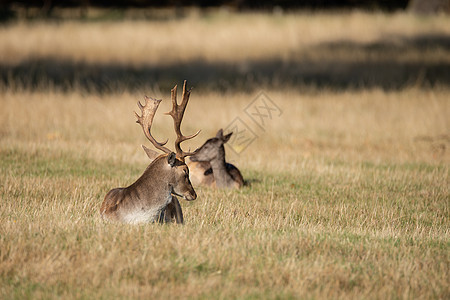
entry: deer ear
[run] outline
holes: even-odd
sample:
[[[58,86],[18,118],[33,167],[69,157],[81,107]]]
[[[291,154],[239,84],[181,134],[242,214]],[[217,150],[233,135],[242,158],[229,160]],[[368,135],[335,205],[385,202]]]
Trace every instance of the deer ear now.
[[[234,133],[232,132],[228,134],[224,136],[223,136],[222,140],[224,144],[225,143],[228,142],[231,137],[231,135]]]
[[[176,160],[176,154],[173,152],[171,152],[167,157],[168,163],[172,168],[175,164]]]
[[[216,135],[217,138],[222,139],[223,137],[223,129],[219,129],[219,130]]]
[[[142,145],[142,147],[145,152],[152,162],[159,154],[159,153],[146,147],[147,146]]]

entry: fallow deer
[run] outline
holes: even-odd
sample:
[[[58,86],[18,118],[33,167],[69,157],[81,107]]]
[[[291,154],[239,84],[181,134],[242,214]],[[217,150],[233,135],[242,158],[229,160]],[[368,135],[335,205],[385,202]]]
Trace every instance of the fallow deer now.
[[[194,185],[201,185],[220,188],[241,188],[244,184],[244,180],[239,170],[233,165],[225,161],[225,151],[224,144],[231,138],[232,132],[224,136],[221,128],[217,133],[215,137],[208,139],[201,147],[197,149],[195,154],[191,156],[188,165],[191,171],[190,176]]]
[[[184,136],[181,132],[181,123],[190,95],[190,90],[186,90],[186,80],[184,83],[181,105],[177,104],[177,85],[171,90],[172,110],[167,114],[173,118],[175,131],[177,136],[175,143],[176,154],[164,146],[167,141],[161,143],[155,140],[151,133],[152,122],[161,100],[145,97],[145,106],[138,102],[142,115],[140,116],[136,113],[137,121],[141,126],[146,137],[155,147],[166,153],[156,157],[149,165],[139,179],[128,187],[111,189],[106,195],[100,209],[100,213],[102,217],[110,220],[128,223],[152,222],[156,221],[165,222],[173,222],[173,218],[179,224],[183,224],[183,214],[177,196],[181,197],[188,201],[195,200],[197,196],[189,178],[189,170],[185,162],[185,157],[192,155],[196,152],[184,152],[180,146],[181,142],[196,137],[200,131],[190,136]],[[143,146],[146,153],[152,159],[156,152]]]

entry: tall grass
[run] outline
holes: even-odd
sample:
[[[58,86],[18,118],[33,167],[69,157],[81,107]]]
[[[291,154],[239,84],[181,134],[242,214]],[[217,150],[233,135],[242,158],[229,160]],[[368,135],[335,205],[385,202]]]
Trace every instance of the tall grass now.
[[[236,192],[197,187],[198,200],[181,203],[186,221],[185,226],[148,224],[135,226],[102,222],[98,209],[108,189],[132,184],[149,163],[139,144],[148,144],[135,120],[136,103],[144,94],[164,98],[152,132],[160,140],[168,136],[173,144],[174,136],[170,118],[162,114],[170,109],[169,90],[158,84],[141,85],[137,91],[125,89],[113,90],[109,94],[87,93],[82,87],[62,92],[56,87],[46,90],[27,87],[12,88],[19,78],[4,82],[0,98],[0,298],[14,299],[35,298],[229,298],[410,298],[445,299],[449,297],[449,167],[450,91],[445,83],[431,88],[416,83],[393,91],[376,85],[371,88],[346,89],[337,87],[259,86],[283,113],[268,120],[263,128],[256,126],[244,110],[258,95],[257,91],[229,90],[225,93],[207,89],[194,89],[183,122],[183,131],[187,134],[202,128],[201,136],[185,144],[193,149],[239,116],[258,137],[239,155],[227,148],[227,158],[240,168],[249,185]],[[362,44],[375,40],[384,41],[386,32],[413,38],[424,33],[447,35],[447,19],[417,19],[411,16],[352,13],[348,15],[290,16],[284,17],[219,15],[215,17],[151,23],[37,23],[32,26],[20,23],[1,27],[0,42],[1,64],[19,64],[34,56],[108,63],[115,61],[138,64],[167,57],[177,61],[193,59],[198,55],[213,60],[241,60],[247,56],[282,56],[292,45],[350,39]],[[134,53],[131,44],[141,48],[151,43],[130,37],[130,32],[143,33],[148,26],[156,26],[160,41],[150,56]],[[254,36],[285,40],[288,47],[251,40],[239,51],[238,42],[246,43],[245,25],[253,22]],[[447,48],[436,45],[438,56],[409,58],[425,62],[435,59],[444,63],[449,59]],[[302,27],[312,31],[301,39],[293,37]],[[24,50],[14,40],[18,31],[22,33]],[[187,51],[208,35],[212,41]],[[171,53],[172,45],[179,45],[184,55]],[[67,44],[68,28],[72,28],[73,44]],[[47,34],[55,43],[53,48],[44,42]],[[33,51],[29,38],[38,40]],[[409,59],[393,53],[395,60]],[[121,36],[126,40],[114,46]],[[192,38],[182,42],[188,32]]]

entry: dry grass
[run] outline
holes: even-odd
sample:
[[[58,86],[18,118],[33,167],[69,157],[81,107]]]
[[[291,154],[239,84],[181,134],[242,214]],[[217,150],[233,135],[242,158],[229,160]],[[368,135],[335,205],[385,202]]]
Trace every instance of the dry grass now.
[[[219,191],[197,187],[198,199],[190,203],[182,202],[186,226],[163,226],[152,224],[137,226],[102,223],[97,209],[109,188],[131,184],[146,167],[147,159],[139,144],[146,143],[132,113],[144,93],[164,98],[160,111],[169,111],[169,90],[140,87],[141,93],[125,91],[108,94],[85,94],[83,89],[66,92],[4,88],[0,97],[0,262],[0,298],[16,299],[31,298],[230,298],[408,298],[445,299],[450,297],[449,214],[449,139],[450,91],[446,85],[431,89],[412,86],[403,89],[387,91],[380,88],[349,90],[287,87],[283,89],[262,88],[284,113],[269,121],[263,130],[254,125],[243,111],[258,93],[236,91],[225,94],[206,90],[194,90],[183,124],[186,134],[202,128],[201,136],[187,145],[193,148],[239,116],[259,137],[237,156],[228,148],[229,159],[241,168],[251,185],[239,191]],[[19,63],[33,56],[54,56],[97,62],[139,63],[173,55],[174,60],[194,59],[196,55],[213,60],[239,60],[248,57],[283,55],[284,47],[271,42],[266,47],[244,34],[243,25],[253,21],[253,35],[287,41],[287,53],[303,41],[311,44],[336,40],[355,39],[359,44],[383,39],[386,32],[412,37],[425,33],[448,33],[447,19],[418,19],[405,15],[388,16],[354,13],[349,15],[285,17],[231,16],[150,23],[108,23],[14,24],[1,28],[0,41],[1,62]],[[162,41],[157,45],[129,37],[114,48],[113,40],[132,31],[138,36],[155,25]],[[156,117],[154,133],[157,137],[173,136],[170,118],[161,114]],[[193,50],[181,56],[166,50],[173,44]],[[65,41],[69,29],[75,31],[74,39],[79,38],[73,50]],[[152,44],[154,56],[133,53],[135,44],[141,50]],[[19,48],[14,36],[22,29],[24,49]],[[312,32],[299,39],[295,33],[304,27]],[[248,50],[236,51],[239,42],[248,42]],[[200,48],[201,37],[209,35],[212,40]],[[47,33],[54,41],[54,49],[44,42]],[[440,63],[449,61],[448,53],[444,51],[439,59]],[[180,41],[188,32],[192,35],[187,45]],[[40,40],[33,51],[29,39]],[[222,28],[232,18],[227,32]]]
[[[100,100],[95,96],[81,97],[76,94],[3,94],[2,107],[2,202],[1,254],[2,294],[19,298],[40,296],[99,297],[244,297],[357,297],[444,298],[448,293],[448,214],[448,152],[434,149],[440,143],[448,147],[448,140],[440,138],[448,125],[448,92],[409,90],[395,93],[370,92],[297,96],[279,92],[269,93],[285,111],[281,117],[269,124],[264,134],[238,156],[229,155],[253,184],[240,191],[216,191],[199,187],[197,201],[183,204],[187,223],[184,227],[151,225],[139,226],[104,224],[99,219],[98,208],[105,193],[112,187],[129,184],[139,176],[146,164],[146,158],[138,143],[146,143],[133,119],[134,98],[127,94]],[[220,94],[194,95],[185,122],[185,131],[207,127],[201,138],[213,135],[215,128],[225,126],[232,116],[242,114],[241,108],[251,96],[237,95],[226,101]],[[170,118],[159,117],[155,132],[162,137],[170,126]],[[207,122],[201,115],[213,115],[218,102],[222,103],[223,115]]]

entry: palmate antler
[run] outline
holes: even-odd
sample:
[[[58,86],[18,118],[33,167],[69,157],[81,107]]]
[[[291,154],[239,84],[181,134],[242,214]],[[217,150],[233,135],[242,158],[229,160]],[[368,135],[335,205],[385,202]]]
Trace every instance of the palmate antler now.
[[[182,103],[178,106],[177,99],[177,84],[171,91],[172,103],[173,105],[172,110],[165,114],[172,116],[174,122],[174,126],[177,136],[175,143],[176,157],[183,161],[186,156],[192,155],[196,152],[184,152],[180,146],[181,142],[193,138],[199,134],[200,130],[195,134],[188,136],[183,136],[181,132],[181,123],[189,98],[191,89],[186,90],[187,81],[184,81],[182,99]],[[168,141],[161,143],[155,140],[151,133],[151,127],[155,113],[158,108],[161,101],[160,99],[155,99],[144,96],[145,103],[143,106],[138,100],[138,105],[143,116],[140,116],[135,112],[137,118],[136,122],[140,124],[147,139],[158,149],[166,153],[171,153],[172,151],[164,146]]]
[[[188,91],[186,87],[187,83],[185,79],[183,86],[182,102],[178,106],[177,99],[177,84],[171,91],[172,105],[172,110],[166,114],[171,116],[173,118],[175,131],[177,135],[177,138],[175,142],[175,146],[177,157],[182,160],[187,156],[193,155],[196,152],[184,152],[180,146],[181,142],[191,139],[198,135],[200,133],[200,129],[197,133],[189,136],[184,136],[181,132],[181,123],[190,95],[192,87]]]
[[[138,105],[141,111],[142,115],[141,117],[135,112],[137,118],[136,122],[140,124],[147,139],[158,149],[166,153],[171,153],[172,151],[164,146],[168,140],[162,143],[155,140],[151,133],[151,128],[154,116],[159,106],[161,99],[156,99],[145,96],[144,99],[146,104],[142,105],[138,100]]]

